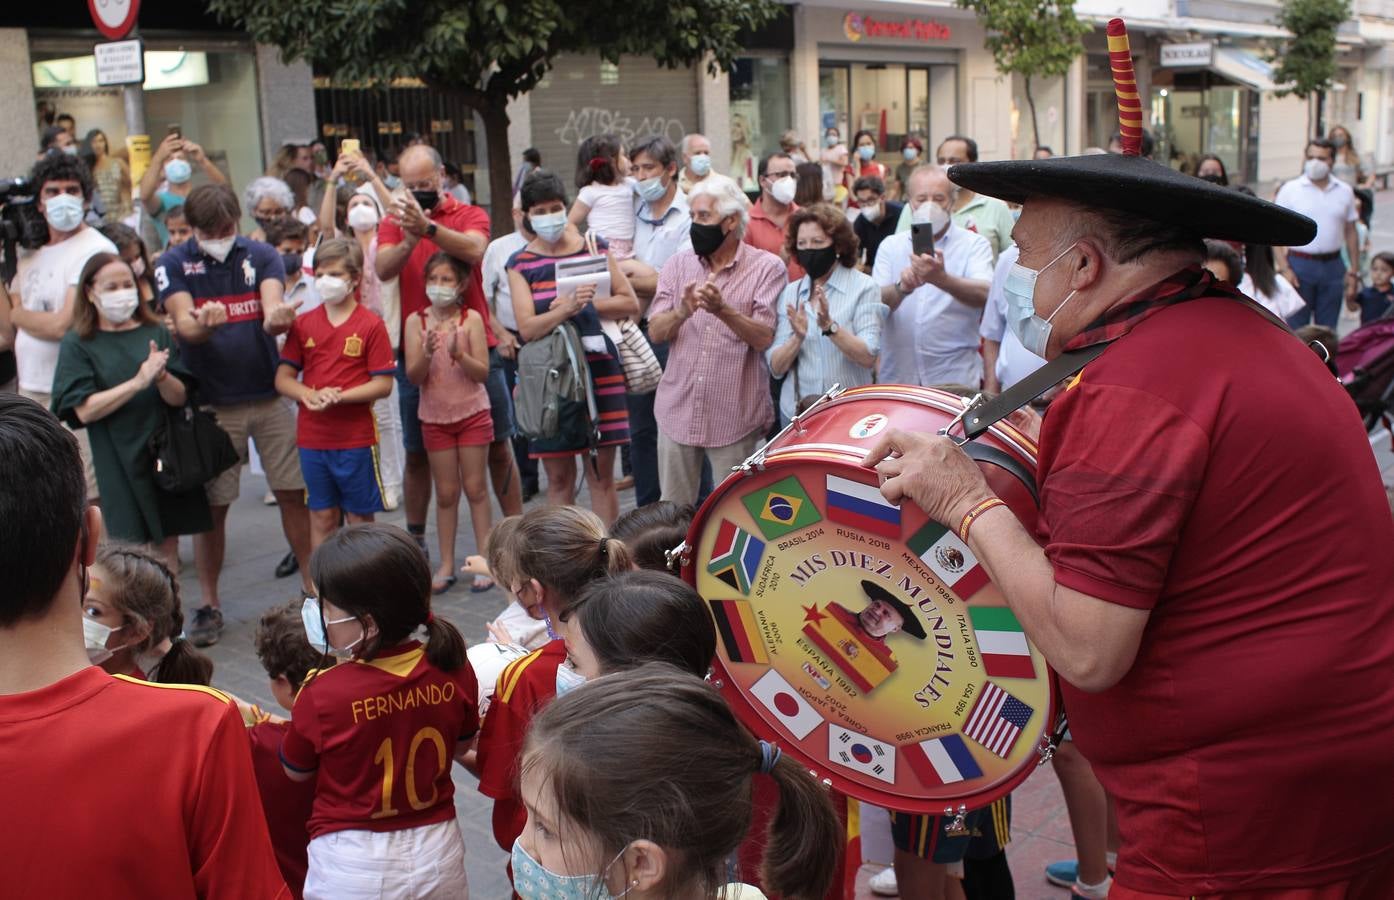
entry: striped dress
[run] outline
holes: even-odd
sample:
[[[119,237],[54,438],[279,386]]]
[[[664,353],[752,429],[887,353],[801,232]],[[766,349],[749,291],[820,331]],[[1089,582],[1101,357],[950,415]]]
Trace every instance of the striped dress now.
[[[600,447],[621,446],[629,442],[630,436],[624,375],[615,347],[603,334],[599,317],[593,305],[587,305],[570,319],[587,346],[587,361],[595,391],[595,404],[599,415]],[[507,269],[518,271],[528,283],[531,290],[535,315],[545,314],[556,296],[555,263],[560,260],[587,256],[584,247],[573,253],[555,256],[538,253],[525,246],[509,259]],[[585,445],[574,446],[563,439],[529,442],[529,457],[534,458],[563,457],[575,455],[588,449]],[[607,246],[603,240],[597,242],[602,254],[607,252]]]

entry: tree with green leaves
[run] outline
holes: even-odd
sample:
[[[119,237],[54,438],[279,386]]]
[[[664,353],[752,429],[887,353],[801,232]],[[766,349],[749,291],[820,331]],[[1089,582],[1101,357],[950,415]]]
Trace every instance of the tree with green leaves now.
[[[1337,28],[1352,15],[1350,0],[1285,0],[1275,23],[1293,35],[1276,47],[1271,59],[1276,63],[1273,75],[1273,81],[1283,87],[1275,93],[1279,96],[1295,95],[1305,97],[1328,90],[1336,77]],[[1308,130],[1311,134],[1311,112],[1309,103]]]
[[[505,0],[207,0],[210,11],[265,44],[277,47],[286,61],[305,60],[317,71],[339,81],[384,86],[397,78],[420,78],[430,89],[454,96],[479,114],[485,129],[494,233],[501,234],[510,229],[511,166],[507,138],[509,100],[534,88],[547,74],[558,54],[595,54],[612,63],[627,53],[653,57],[658,64],[672,68],[704,62],[712,75],[729,68],[741,48],[741,34],[762,27],[783,11],[778,0]]]
[[[1083,53],[1082,37],[1092,30],[1090,25],[1077,19],[1074,13],[1073,0],[957,0],[958,7],[974,11],[987,33],[984,46],[993,56],[997,70],[1003,74],[1017,74],[1023,77],[1035,145],[1041,145],[1036,105],[1032,91],[1032,79],[1063,76],[1077,57]]]

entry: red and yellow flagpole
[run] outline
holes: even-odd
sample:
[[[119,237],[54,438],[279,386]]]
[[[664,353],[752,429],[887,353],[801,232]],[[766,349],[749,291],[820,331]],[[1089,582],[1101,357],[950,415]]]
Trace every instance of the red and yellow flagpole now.
[[[1114,18],[1107,23],[1106,31],[1110,63],[1119,112],[1121,142],[1124,155],[1141,155],[1142,121],[1142,110],[1126,27],[1122,19]]]

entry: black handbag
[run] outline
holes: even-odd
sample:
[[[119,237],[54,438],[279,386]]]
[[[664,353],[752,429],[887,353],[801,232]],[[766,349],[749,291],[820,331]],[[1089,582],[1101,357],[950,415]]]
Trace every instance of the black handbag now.
[[[184,493],[201,487],[240,461],[229,435],[218,425],[214,414],[197,408],[192,398],[184,407],[165,406],[164,421],[149,438],[148,446],[153,459],[154,477],[157,487],[169,493]]]

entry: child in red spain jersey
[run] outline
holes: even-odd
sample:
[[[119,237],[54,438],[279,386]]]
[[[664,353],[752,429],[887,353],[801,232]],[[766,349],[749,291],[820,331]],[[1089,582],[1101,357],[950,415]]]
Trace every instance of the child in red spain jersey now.
[[[315,795],[316,780],[293,781],[287,777],[280,758],[280,749],[290,725],[289,721],[261,713],[247,730],[251,742],[253,765],[278,865],[294,898],[301,899],[308,865],[307,846],[310,840],[308,825]],[[309,645],[302,622],[301,604],[291,603],[267,611],[261,618],[254,637],[256,653],[270,681],[270,692],[279,705],[287,711],[292,710],[295,697],[309,674],[328,660]]]
[[[491,502],[486,478],[488,446],[493,439],[493,419],[485,382],[490,371],[484,321],[479,313],[463,304],[470,285],[470,266],[441,250],[428,259],[424,271],[429,305],[407,321],[403,342],[407,379],[420,387],[419,417],[435,489],[440,562],[431,588],[437,595],[450,589],[456,581],[454,548],[458,524],[458,508],[462,486],[469,505],[477,547],[486,547],[491,523]],[[493,586],[489,577],[476,573],[471,590],[478,592]]]
[[[146,547],[112,542],[99,546],[96,561],[89,571],[88,590],[83,603],[83,628],[89,659],[108,673],[126,675],[158,683],[209,685],[212,679],[213,662],[182,637],[184,622],[178,580],[159,556]]]
[[[383,320],[356,302],[362,277],[363,257],[357,242],[341,239],[325,240],[315,253],[316,288],[324,304],[296,319],[287,334],[275,380],[276,391],[305,407],[297,418],[297,439],[302,473],[307,486],[312,546],[318,546],[339,524],[342,513],[350,523],[372,522],[375,513],[383,508],[377,462],[377,436],[371,404],[391,393],[396,362]]]
[[[533,619],[547,621],[553,641],[505,668],[499,680],[476,748],[480,792],[495,800],[492,818],[494,837],[502,849],[510,849],[527,816],[517,793],[517,766],[529,722],[539,709],[568,688],[579,684],[583,678],[566,662],[567,652],[558,625],[580,592],[590,582],[631,569],[631,558],[623,542],[606,537],[604,525],[593,512],[574,506],[551,506],[532,509],[522,516],[516,535],[516,583],[509,587]]]
[[[466,662],[465,643],[454,626],[430,613],[430,566],[409,534],[386,524],[351,525],[331,535],[312,555],[310,576],[320,599],[307,598],[301,616],[312,647],[352,658],[349,662],[310,675],[298,694],[280,755],[287,774],[296,781],[317,777],[304,894],[305,900],[337,900],[350,896],[447,900],[467,896],[463,841],[456,821],[450,761],[465,752],[478,727],[476,678]],[[424,628],[424,643],[415,636]]]
[[[4,788],[5,815],[0,816],[0,856],[4,861],[2,896],[9,898],[140,898],[150,900],[274,900],[290,896],[276,866],[255,788],[241,717],[229,697],[206,687],[153,684],[92,666],[84,649],[82,608],[102,526],[100,509],[87,505],[82,464],[75,440],[48,410],[16,394],[0,394],[0,568],[6,579],[0,594],[0,782]]]
[[[661,663],[651,663],[598,679],[560,698],[538,716],[528,736],[521,766],[521,792],[527,811],[527,824],[511,850],[516,892],[525,900],[583,896],[679,897],[706,900],[754,893],[727,885],[727,862],[750,826],[752,778],[766,772],[778,788],[780,813],[768,828],[763,857],[763,881],[769,891],[782,897],[819,898],[830,887],[841,846],[841,828],[825,791],[801,764],[783,757],[776,746],[754,738],[737,720],[720,695],[700,678]]]

